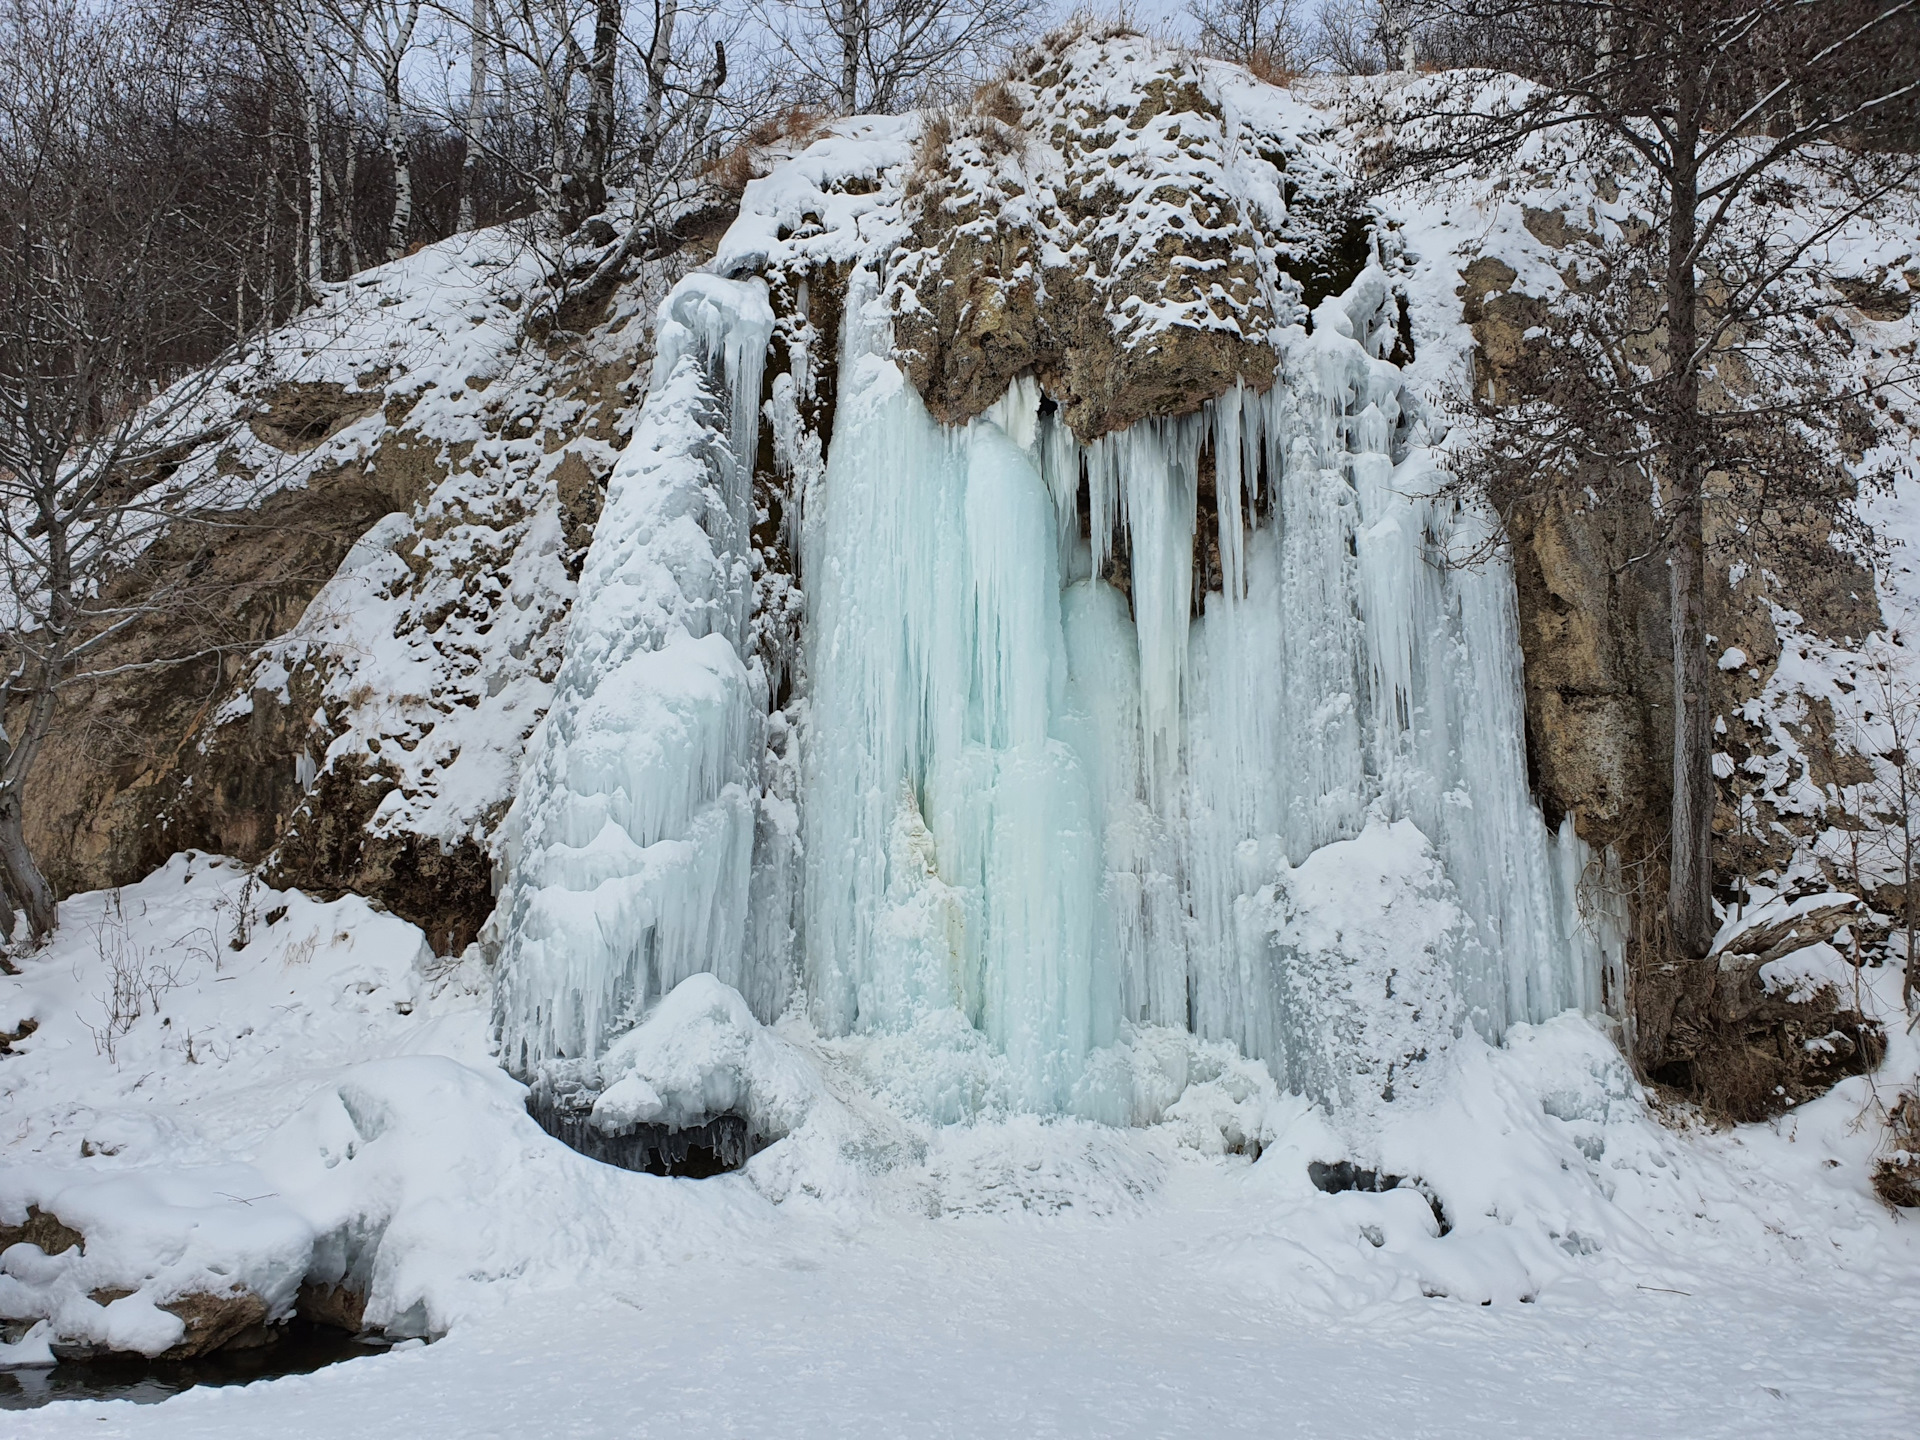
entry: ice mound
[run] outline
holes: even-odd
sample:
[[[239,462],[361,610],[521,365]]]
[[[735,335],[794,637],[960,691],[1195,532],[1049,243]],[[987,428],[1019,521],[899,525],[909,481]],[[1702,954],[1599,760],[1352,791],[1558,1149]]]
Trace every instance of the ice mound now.
[[[938,1215],[1016,1214],[1073,1215],[1097,1218],[1141,1213],[1164,1184],[1172,1159],[1166,1146],[1153,1144],[1136,1134],[1078,1120],[1021,1116],[1000,1124],[947,1127],[937,1133],[925,1164],[931,1213]]]
[[[1411,820],[1388,821],[1375,815],[1359,836],[1315,849],[1297,868],[1282,863],[1275,882],[1261,891],[1277,983],[1287,1086],[1349,1112],[1365,1113],[1417,1086],[1428,1063],[1451,1043],[1460,1027],[1461,1003],[1451,982],[1448,957],[1473,943],[1473,923],[1461,910],[1450,882],[1428,839]]]
[[[757,1136],[782,1137],[799,1125],[821,1090],[819,1074],[795,1047],[758,1022],[739,992],[707,973],[690,975],[659,1002],[640,1025],[612,1044],[598,1065],[604,1088],[591,1107],[593,1124],[611,1134],[639,1123],[658,1123],[678,1128],[696,1126],[723,1114],[739,1114]]]

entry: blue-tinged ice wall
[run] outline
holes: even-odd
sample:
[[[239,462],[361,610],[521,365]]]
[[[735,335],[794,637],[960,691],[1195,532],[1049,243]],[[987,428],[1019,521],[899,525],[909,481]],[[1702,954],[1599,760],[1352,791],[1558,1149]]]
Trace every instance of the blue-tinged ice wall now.
[[[1548,834],[1527,791],[1512,581],[1476,518],[1443,494],[1420,410],[1387,360],[1386,279],[1371,269],[1286,339],[1279,383],[1080,446],[1023,380],[983,418],[955,430],[933,421],[890,357],[890,324],[869,272],[855,268],[846,300],[835,433],[825,472],[808,484],[799,547],[806,604],[799,760],[799,845],[797,896],[750,887],[764,683],[744,661],[747,485],[769,315],[756,286],[695,276],[669,299],[654,393],[613,482],[583,583],[559,699],[535,744],[510,827],[498,1018],[511,1065],[592,1054],[685,973],[710,969],[770,1018],[797,977],[822,1032],[967,1037],[999,1054],[1017,1104],[1125,1118],[1126,1098],[1102,1093],[1088,1058],[1142,1024],[1184,1027],[1267,1060],[1283,1084],[1337,1102],[1392,1094],[1397,1075],[1471,1024],[1490,1037],[1569,1007],[1597,1009],[1605,943],[1576,917],[1581,843]],[[1213,465],[1222,585],[1195,610],[1193,560],[1202,464]],[[943,1093],[930,1110],[965,1114],[965,1095]],[[751,924],[752,905],[777,905],[781,924]],[[791,953],[748,937],[794,934]],[[1126,592],[1107,581],[1124,553]]]

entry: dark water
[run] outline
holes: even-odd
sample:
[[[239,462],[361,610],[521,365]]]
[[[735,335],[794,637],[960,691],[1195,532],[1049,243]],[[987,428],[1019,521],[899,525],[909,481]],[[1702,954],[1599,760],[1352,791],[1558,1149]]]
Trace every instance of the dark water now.
[[[362,1340],[335,1329],[295,1321],[274,1345],[224,1352],[193,1361],[162,1363],[135,1360],[61,1363],[51,1367],[0,1371],[0,1410],[28,1409],[61,1400],[116,1399],[145,1404],[157,1403],[194,1386],[231,1386],[288,1375],[306,1374],[337,1363],[377,1353],[387,1348],[383,1340]]]

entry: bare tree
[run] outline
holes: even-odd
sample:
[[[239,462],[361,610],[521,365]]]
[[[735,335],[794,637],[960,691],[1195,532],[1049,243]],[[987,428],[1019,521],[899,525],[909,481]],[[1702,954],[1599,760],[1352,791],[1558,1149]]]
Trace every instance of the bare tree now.
[[[195,584],[190,565],[143,588],[135,600],[113,584],[157,537],[197,514],[197,498],[168,482],[182,445],[193,441],[218,370],[199,366],[231,338],[236,316],[226,292],[246,257],[246,228],[223,229],[205,201],[221,184],[214,156],[181,143],[180,116],[204,92],[203,77],[172,63],[184,35],[147,11],[101,9],[78,0],[8,0],[0,10],[0,456],[0,666],[0,884],[8,933],[18,905],[36,938],[54,925],[53,896],[23,838],[23,791],[65,692],[100,678],[99,657],[119,637],[146,626],[164,646],[169,607],[189,600]],[[165,653],[142,664],[175,664],[192,657]]]
[[[1309,42],[1317,63],[1338,74],[1369,75],[1392,69],[1414,70],[1417,56],[1416,30],[1409,0],[1326,0],[1318,8]]]
[[[805,90],[838,113],[888,112],[917,103],[975,77],[1013,42],[1029,32],[1043,15],[1020,0],[760,0],[760,16]]]
[[[1188,12],[1197,27],[1202,51],[1268,72],[1293,73],[1308,69],[1311,59],[1306,21],[1307,7],[1301,0],[1195,0]]]
[[[605,207],[608,171],[613,157],[616,128],[615,99],[616,71],[623,26],[623,6],[620,0],[594,0],[591,49],[584,58],[587,97],[582,129],[581,208],[584,213],[597,212]]]
[[[1670,590],[1674,733],[1667,912],[1673,943],[1684,956],[1705,955],[1715,930],[1709,857],[1714,807],[1703,506],[1709,473],[1780,471],[1793,421],[1770,402],[1733,403],[1718,378],[1734,343],[1749,351],[1771,323],[1804,311],[1808,260],[1831,237],[1916,178],[1916,159],[1881,142],[1889,126],[1909,126],[1920,86],[1913,39],[1920,0],[1430,0],[1421,10],[1427,22],[1464,31],[1532,83],[1516,84],[1475,72],[1422,89],[1403,111],[1394,175],[1409,181],[1510,155],[1530,137],[1549,131],[1587,143],[1601,160],[1616,149],[1632,155],[1651,181],[1652,240],[1621,264],[1615,297],[1586,308],[1577,336],[1549,347],[1543,383],[1559,386],[1560,407],[1493,399],[1489,416],[1513,420],[1499,431],[1503,469],[1534,488],[1592,486],[1598,477],[1645,476],[1656,501]],[[1652,304],[1632,302],[1633,275]]]

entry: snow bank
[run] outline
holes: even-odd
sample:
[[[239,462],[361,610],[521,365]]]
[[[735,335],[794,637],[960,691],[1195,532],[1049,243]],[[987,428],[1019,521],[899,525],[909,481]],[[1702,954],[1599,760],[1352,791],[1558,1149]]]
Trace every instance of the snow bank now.
[[[598,1066],[605,1088],[592,1106],[593,1122],[611,1134],[641,1122],[689,1128],[726,1113],[742,1115],[757,1136],[780,1137],[798,1126],[822,1087],[818,1074],[794,1047],[757,1022],[740,994],[706,973],[690,976],[664,997],[641,1024],[611,1045]]]

